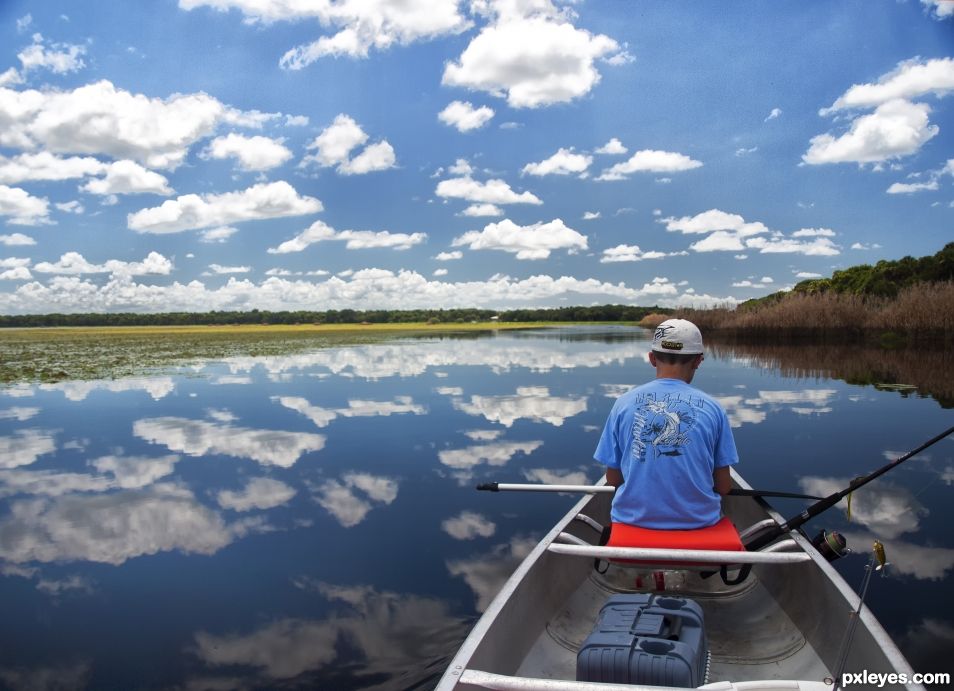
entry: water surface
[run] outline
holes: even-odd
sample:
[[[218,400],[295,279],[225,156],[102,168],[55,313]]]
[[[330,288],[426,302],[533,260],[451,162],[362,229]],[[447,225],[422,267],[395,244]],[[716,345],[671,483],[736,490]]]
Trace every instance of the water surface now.
[[[10,688],[108,689],[429,688],[511,570],[575,499],[563,495],[477,494],[472,486],[485,481],[582,483],[596,481],[602,470],[590,459],[613,398],[651,376],[644,331],[623,327],[574,327],[539,331],[422,337],[261,357],[233,356],[154,376],[7,386],[0,393],[0,682]],[[712,347],[694,383],[718,398],[729,412],[743,461],[738,468],[754,487],[826,494],[952,425],[950,367],[917,381],[921,359],[888,353],[862,377],[858,353]],[[952,604],[954,441],[946,440],[855,494],[851,522],[836,508],[808,526],[837,528],[863,553],[876,537],[885,543],[893,567],[870,587],[869,603],[918,671],[950,671],[954,629]],[[854,555],[837,563],[850,584],[860,584],[866,558]],[[797,513],[804,504],[787,500],[774,502],[785,515]]]

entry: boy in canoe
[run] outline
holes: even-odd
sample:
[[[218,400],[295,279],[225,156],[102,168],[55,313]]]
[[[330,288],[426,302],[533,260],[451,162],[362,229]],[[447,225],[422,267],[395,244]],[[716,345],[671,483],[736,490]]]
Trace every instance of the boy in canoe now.
[[[612,523],[657,530],[693,530],[720,524],[722,495],[728,494],[731,484],[729,467],[738,462],[738,454],[726,412],[713,398],[690,384],[704,357],[701,333],[693,323],[682,319],[670,319],[659,325],[654,334],[649,360],[656,370],[656,378],[622,395],[612,407],[594,456],[606,469],[607,483],[617,487],[611,510]]]

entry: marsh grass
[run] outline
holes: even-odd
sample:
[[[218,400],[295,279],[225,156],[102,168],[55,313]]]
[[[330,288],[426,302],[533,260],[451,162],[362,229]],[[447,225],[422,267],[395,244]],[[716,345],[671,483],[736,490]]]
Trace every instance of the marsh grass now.
[[[539,327],[540,324],[512,323],[469,323],[448,325],[408,324],[377,324],[189,326],[175,326],[5,329],[0,332],[0,385],[28,382],[53,382],[67,380],[113,379],[144,374],[155,374],[195,363],[237,356],[262,356],[290,354],[324,348],[377,342],[390,339],[431,334]]]
[[[792,292],[779,300],[749,309],[682,310],[676,315],[694,321],[703,332],[732,332],[740,339],[775,337],[782,340],[801,342],[847,342],[866,339],[876,340],[893,333],[901,344],[918,345],[954,342],[954,281],[934,283],[921,283],[901,289],[896,297],[892,298],[833,292],[809,294]]]

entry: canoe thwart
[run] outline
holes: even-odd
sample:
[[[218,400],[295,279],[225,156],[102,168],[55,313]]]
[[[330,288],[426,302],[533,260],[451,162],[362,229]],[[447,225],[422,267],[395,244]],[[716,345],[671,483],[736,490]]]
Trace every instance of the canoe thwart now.
[[[469,669],[463,672],[460,677],[460,684],[496,691],[670,691],[687,687],[663,687],[652,685],[640,685],[577,681],[510,676]],[[772,679],[737,682],[714,682],[697,688],[703,690],[712,691],[831,691],[831,685],[816,681],[777,680]]]
[[[755,552],[735,551],[643,548],[594,546],[552,542],[547,549],[551,552],[564,555],[606,559],[636,560],[658,562],[686,562],[720,564],[787,564],[811,561],[811,556],[804,552]],[[565,535],[572,541],[573,536],[561,532],[560,539]]]

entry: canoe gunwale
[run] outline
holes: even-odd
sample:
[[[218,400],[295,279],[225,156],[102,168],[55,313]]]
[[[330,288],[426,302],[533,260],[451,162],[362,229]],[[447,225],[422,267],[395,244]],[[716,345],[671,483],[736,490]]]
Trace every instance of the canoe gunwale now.
[[[461,677],[465,684],[494,691],[674,691],[773,691],[831,691],[831,685],[826,683],[794,680],[775,680],[736,682],[717,682],[697,687],[664,687],[652,685],[570,681],[509,676],[476,670],[466,670]]]

